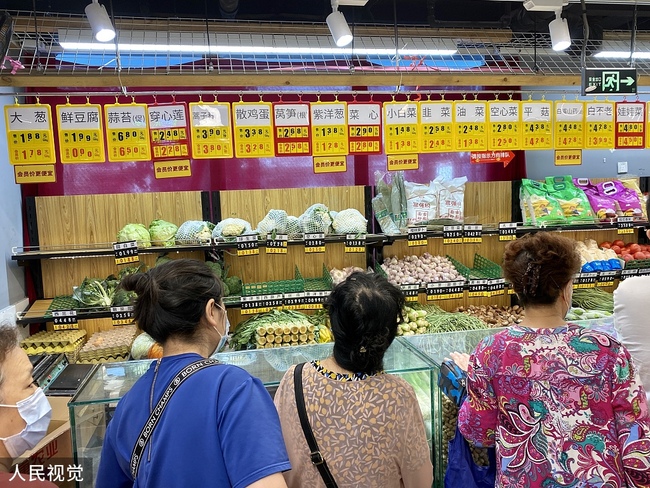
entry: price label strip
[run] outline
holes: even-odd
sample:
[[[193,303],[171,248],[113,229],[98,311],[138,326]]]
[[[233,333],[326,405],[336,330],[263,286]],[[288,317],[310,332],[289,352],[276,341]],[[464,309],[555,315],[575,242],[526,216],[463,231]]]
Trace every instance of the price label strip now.
[[[622,216],[617,218],[617,234],[621,235],[630,234],[634,234],[634,221],[633,217],[624,217]]]
[[[418,108],[418,102],[388,102],[384,104],[384,123],[385,151],[386,155],[414,155],[419,153]]]
[[[68,103],[56,106],[58,125],[58,137],[61,163],[101,163],[106,161],[103,129],[102,128],[102,117],[101,106],[96,104],[74,105]]]
[[[314,156],[343,156],[348,154],[349,150],[347,113],[347,102],[317,102],[310,104],[311,113],[313,149]]]
[[[615,149],[641,149],[645,147],[646,137],[646,107],[644,102],[616,102],[616,109],[615,134]]]
[[[516,240],[517,236],[516,237],[517,229],[517,223],[513,222],[501,222],[498,226],[499,241],[507,241]]]
[[[151,161],[151,147],[147,113],[147,104],[108,104],[104,105],[105,122],[107,134],[108,161],[113,162]]]
[[[54,141],[51,109],[49,105],[32,104],[28,105],[7,105],[4,110],[9,154],[9,162],[13,165],[27,165],[50,164],[56,163],[56,156],[54,148]]]
[[[78,330],[77,310],[53,310],[52,313],[53,323],[53,327],[55,331],[62,330]]]
[[[245,296],[241,296],[241,315],[247,315],[256,314],[269,312],[274,309],[281,308],[283,305],[283,294],[265,294],[267,295]]]
[[[364,103],[351,102],[347,104],[349,138],[349,154],[357,155],[372,154],[382,154],[382,107],[381,103],[372,102]]]
[[[273,110],[272,104],[268,102],[246,103],[248,102],[237,102],[232,104],[234,128],[235,154],[235,158],[262,158],[275,156],[274,147],[274,132],[272,116]]]
[[[477,280],[470,280],[468,285],[469,291],[468,295],[470,298],[485,297],[489,296],[488,293],[488,280],[482,279]]]
[[[284,293],[283,298],[283,308],[287,310],[300,310],[304,308],[305,302],[305,292],[297,292],[295,293]]]
[[[615,138],[615,106],[614,102],[598,102],[585,102],[586,138],[586,149],[610,149],[614,148]]]
[[[113,245],[114,252],[115,258],[115,264],[120,265],[129,264],[139,262],[139,258],[138,251],[137,241],[127,241],[129,242],[115,243]]]
[[[418,302],[419,293],[421,286],[420,284],[401,284],[400,287],[405,297],[405,301],[410,302]]]
[[[407,243],[408,247],[427,246],[427,227],[412,227],[408,229],[408,238]]]
[[[454,114],[455,150],[460,152],[471,151],[486,151],[488,145],[487,122],[487,117],[486,113],[487,107],[487,102],[466,102],[454,102]]]
[[[563,100],[555,102],[555,138],[554,147],[559,150],[566,149],[582,149],[585,147],[584,140],[584,103],[576,101],[569,102]]]
[[[122,306],[120,307],[112,307],[110,308],[112,323],[113,326],[131,325],[134,323],[134,306]]]
[[[639,269],[623,269],[621,272],[620,276],[620,280],[624,280],[639,275]]]
[[[454,143],[453,120],[452,114],[453,108],[453,103],[444,101],[419,101],[420,117],[421,153],[429,153],[454,152]]]
[[[456,281],[454,282],[433,282],[427,284],[426,289],[427,300],[431,301],[438,300],[459,299],[464,297],[464,288],[465,282],[461,281]]]
[[[596,283],[598,279],[598,272],[593,272],[591,273],[578,273],[574,280],[573,287],[575,289],[587,289],[596,287]]]
[[[266,239],[266,254],[287,254],[288,250],[288,235],[284,234],[277,234],[274,239],[269,233]]]
[[[229,103],[207,103],[199,102],[189,104],[191,131],[190,129],[193,159],[216,159],[233,157],[233,137]]]
[[[650,275],[650,268],[639,268],[638,271],[638,275],[641,276],[645,276]]]
[[[483,239],[482,238],[482,225],[465,225],[463,228],[463,243],[482,243]]]
[[[494,279],[488,280],[487,284],[487,288],[486,295],[488,297],[500,296],[506,294],[507,287],[504,278]]]
[[[325,253],[325,233],[304,233],[305,253]]]
[[[604,271],[599,273],[596,285],[599,287],[605,287],[614,286],[615,279],[619,273],[618,271]]]
[[[307,156],[312,154],[312,146],[310,134],[310,106],[306,103],[286,103],[281,102],[273,104],[275,135],[274,139],[276,156]]]
[[[521,106],[519,101],[493,101],[488,103],[489,131],[488,150],[520,150],[522,147],[522,137]]]
[[[259,255],[259,244],[258,240],[257,235],[243,235],[236,238],[237,242],[237,256],[242,256]]]
[[[516,294],[513,286],[511,285],[513,284],[509,284],[507,290],[507,294],[510,295],[514,295]]]
[[[322,309],[322,305],[331,292],[329,291],[312,291],[308,292],[305,292],[305,303],[302,309],[309,310],[317,310]]]
[[[542,101],[523,101],[521,104],[522,122],[523,120],[522,148],[526,150],[546,150],[553,149],[553,107],[552,102]]]
[[[452,226],[443,226],[443,244],[458,244],[463,242],[463,225],[456,225]]]
[[[148,106],[148,116],[153,154],[153,159],[160,160],[191,157],[190,151],[189,128],[186,106],[186,103],[173,103]]]
[[[366,253],[366,234],[347,234],[345,239],[344,252],[347,253]]]

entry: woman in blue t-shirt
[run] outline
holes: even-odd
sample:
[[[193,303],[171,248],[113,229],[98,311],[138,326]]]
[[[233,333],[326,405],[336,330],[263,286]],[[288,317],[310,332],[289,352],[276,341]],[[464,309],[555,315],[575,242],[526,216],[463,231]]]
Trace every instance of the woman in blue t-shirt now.
[[[229,325],[222,299],[223,289],[220,281],[205,263],[196,260],[178,259],[123,279],[122,286],[138,295],[135,307],[135,319],[139,327],[163,345],[163,358],[155,362],[120,401],[106,431],[96,483],[96,488],[137,487],[180,487],[287,488],[281,473],[290,467],[277,414],[270,396],[260,381],[241,369],[233,366],[200,363],[223,345],[228,334]],[[179,384],[163,408],[156,408],[163,394],[181,371],[195,371]],[[151,430],[142,428],[157,418],[158,422]]]

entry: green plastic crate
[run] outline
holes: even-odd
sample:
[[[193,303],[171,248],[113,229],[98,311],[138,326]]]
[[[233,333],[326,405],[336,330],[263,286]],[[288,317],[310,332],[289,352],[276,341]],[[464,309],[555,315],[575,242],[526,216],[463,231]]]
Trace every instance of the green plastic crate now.
[[[242,292],[242,296],[252,296],[272,294],[289,293],[303,292],[305,288],[305,282],[297,266],[295,268],[295,278],[292,280],[283,280],[255,283],[247,283],[243,285]]]
[[[333,283],[328,269],[323,263],[322,272],[322,276],[318,278],[304,278],[304,291],[328,291],[333,289]]]

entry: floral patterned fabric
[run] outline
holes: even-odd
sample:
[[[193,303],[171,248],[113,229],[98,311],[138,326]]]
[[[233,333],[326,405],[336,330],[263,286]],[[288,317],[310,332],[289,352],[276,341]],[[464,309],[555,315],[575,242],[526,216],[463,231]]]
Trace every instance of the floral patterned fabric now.
[[[650,420],[645,393],[628,351],[618,342],[607,335],[571,324],[555,329],[537,329],[515,326],[483,340],[471,356],[468,374],[468,400],[463,404],[459,416],[459,429],[469,441],[485,446],[496,446],[497,460],[497,486],[506,488],[605,487],[609,488],[650,487]]]

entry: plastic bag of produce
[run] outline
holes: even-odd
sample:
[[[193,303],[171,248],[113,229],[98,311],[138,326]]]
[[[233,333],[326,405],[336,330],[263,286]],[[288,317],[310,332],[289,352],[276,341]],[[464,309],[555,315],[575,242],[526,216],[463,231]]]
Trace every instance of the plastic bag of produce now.
[[[588,222],[592,222],[596,219],[590,204],[583,190],[579,189],[573,184],[571,176],[563,175],[564,176],[546,177],[546,186],[551,196],[555,197],[562,208],[563,214],[569,223]]]
[[[367,233],[367,221],[359,211],[355,209],[347,209],[337,213],[333,218],[332,227],[336,234],[363,234]]]
[[[590,182],[589,179],[583,178],[575,179],[573,181],[577,188],[583,190],[597,219],[603,220],[607,218],[611,218],[616,217],[616,202],[612,199],[600,195],[597,187]]]
[[[180,244],[199,244],[210,240],[212,233],[208,222],[194,220],[190,220],[182,223],[176,234],[176,242]]]
[[[300,223],[299,218],[294,216],[287,216],[287,233],[290,238],[295,238],[299,237],[302,233],[302,229]]]
[[[375,217],[378,222],[383,233],[389,235],[399,234],[399,230],[392,218],[388,209],[385,205],[382,195],[377,195],[372,200],[372,206]]]
[[[137,224],[131,223],[124,226],[117,234],[117,242],[122,242],[137,241],[138,247],[145,248],[151,247],[151,240],[149,230],[142,224]]]
[[[225,238],[233,238],[245,234],[252,233],[252,228],[249,222],[242,219],[232,218],[227,218],[218,223],[215,227],[212,233],[212,237],[220,239]]]
[[[175,245],[175,237],[178,227],[173,223],[158,219],[151,222],[149,226],[149,233],[151,237],[152,245],[157,246],[171,247]]]
[[[412,225],[425,224],[438,219],[438,201],[440,188],[433,182],[426,184],[415,183],[406,181],[405,186],[407,201],[407,224]]]
[[[274,234],[287,234],[288,217],[287,212],[283,210],[279,210],[271,209],[264,218],[263,220],[258,223],[256,231],[261,235],[276,233]]]
[[[629,190],[634,192],[636,194],[640,204],[644,220],[648,220],[648,216],[646,210],[645,201],[642,193],[639,186],[637,179],[627,178],[620,180],[623,185]]]
[[[466,177],[455,178],[451,180],[445,180],[441,177],[437,177],[432,183],[440,188],[438,197],[439,205],[438,218],[454,220],[462,223],[464,219],[464,195],[465,185],[467,181]]]
[[[323,233],[328,234],[332,223],[332,220],[329,213],[329,209],[324,205],[319,203],[311,206],[307,209],[299,219],[299,222],[303,233]]]
[[[555,198],[551,196],[548,192],[545,184],[532,180],[526,179],[522,179],[522,184],[520,192],[520,203],[525,225],[538,225],[548,223],[561,223],[566,222],[560,205]]]
[[[617,205],[617,215],[641,218],[643,214],[639,200],[636,192],[627,188],[619,181],[606,181],[597,185],[598,189],[600,195],[613,199]]]

